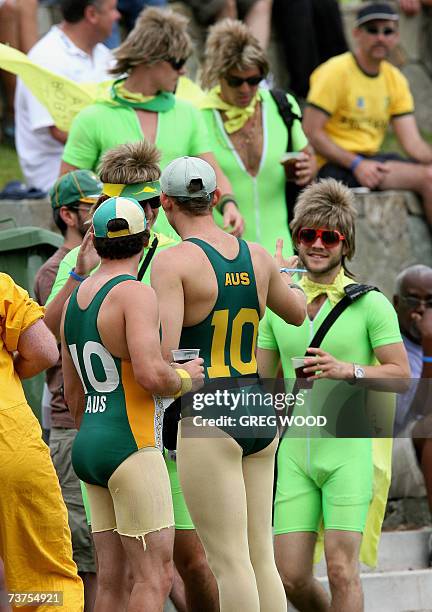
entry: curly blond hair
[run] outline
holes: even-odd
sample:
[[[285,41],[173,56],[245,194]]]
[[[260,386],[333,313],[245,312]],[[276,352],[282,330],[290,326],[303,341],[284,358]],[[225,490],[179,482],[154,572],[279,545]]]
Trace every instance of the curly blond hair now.
[[[264,78],[269,72],[269,63],[265,52],[260,45],[258,41],[245,24],[238,20],[224,19],[217,23],[209,29],[209,34],[206,43],[202,76],[202,84],[204,88],[209,89],[218,84],[220,78],[228,74],[232,69],[245,70],[257,67]]]
[[[187,30],[188,21],[185,17],[169,9],[161,9],[150,7],[141,12],[134,27],[125,40],[114,53],[117,62],[110,72],[117,76],[129,72],[133,67],[143,64],[152,64],[170,58],[180,60],[188,57],[192,50],[192,43]]]
[[[107,151],[102,157],[101,162],[99,175],[102,182],[106,183],[121,184],[132,184],[158,180],[161,174],[159,163],[161,156],[159,150],[151,143],[143,141],[132,143],[126,143]]]

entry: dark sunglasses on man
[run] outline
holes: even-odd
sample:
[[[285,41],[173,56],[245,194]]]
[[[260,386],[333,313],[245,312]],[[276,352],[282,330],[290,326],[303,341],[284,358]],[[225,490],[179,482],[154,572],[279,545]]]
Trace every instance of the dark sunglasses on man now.
[[[424,304],[426,309],[432,308],[432,298],[424,299],[411,295],[400,295],[400,300],[404,302],[408,308],[413,310],[417,309],[420,305]]]
[[[262,75],[253,76],[248,78],[243,78],[234,76],[226,75],[225,78],[226,81],[229,86],[235,88],[241,87],[246,82],[250,87],[254,87],[258,85],[262,81],[263,77]]]
[[[386,37],[389,37],[395,34],[397,31],[396,29],[389,26],[384,27],[380,28],[378,26],[374,25],[364,25],[363,27],[364,29],[368,34],[376,36],[377,35],[382,34]]]
[[[325,228],[301,228],[298,233],[298,241],[307,246],[312,246],[319,237],[323,245],[327,248],[336,247],[341,241],[345,240],[345,236],[338,231]]]
[[[168,58],[164,61],[167,61],[175,71],[178,71],[182,69],[185,64],[187,60],[187,58],[175,59],[177,58]]]

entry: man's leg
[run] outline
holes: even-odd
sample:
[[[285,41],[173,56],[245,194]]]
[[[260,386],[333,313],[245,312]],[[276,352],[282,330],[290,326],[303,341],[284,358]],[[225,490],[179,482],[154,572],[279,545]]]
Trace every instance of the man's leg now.
[[[174,547],[174,561],[179,573],[183,579],[185,586],[186,601],[188,612],[218,612],[219,608],[217,584],[208,564],[202,544],[195,530],[180,530],[176,529]]]
[[[234,440],[215,428],[209,432],[202,428],[201,435],[206,437],[194,437],[194,431],[188,434],[189,418],[183,418],[180,423],[177,445],[177,463],[181,485],[191,516],[204,547],[210,567],[216,578],[219,590],[220,608],[223,612],[237,612],[242,609],[251,612],[259,612],[260,608],[258,590],[249,552],[247,528],[247,506],[242,467],[242,449]]]
[[[254,570],[258,587],[261,610],[265,610],[269,612],[282,612],[286,610],[287,606],[284,588],[275,563],[272,536],[272,509],[274,462],[278,439],[277,437],[273,442],[261,451],[244,457],[243,462],[243,472],[247,499],[248,537],[250,556]]]
[[[407,162],[391,161],[386,161],[385,164],[389,171],[383,175],[379,188],[380,190],[395,189],[404,189],[411,190],[419,194],[422,198],[425,215],[429,226],[432,227],[432,165],[424,165]]]
[[[176,529],[174,547],[174,561],[177,569],[184,582],[185,596],[183,606],[188,608],[188,612],[218,612],[219,608],[217,583],[209,567],[202,544],[196,532],[185,501],[178,477],[176,463],[165,450],[165,460],[169,477],[173,504]]]
[[[173,570],[172,553],[174,538],[174,527],[169,527],[153,533],[148,533],[144,536],[145,548],[142,539],[136,537],[120,536],[133,573],[134,583],[127,610],[131,612],[162,612],[164,604],[169,595],[173,578]]]
[[[98,532],[93,534],[98,561],[98,569],[97,592],[94,612],[126,612],[133,584],[133,579],[129,577],[129,564],[119,535],[115,532],[111,530]],[[122,585],[128,584],[130,581],[130,588],[122,588]]]
[[[290,602],[301,612],[330,612],[329,598],[323,587],[313,576],[313,557],[317,534],[313,532],[293,532],[275,536],[275,556],[277,567],[282,579],[286,594]]]
[[[332,597],[331,607],[330,608],[331,612],[363,612],[363,596],[359,572],[359,553],[363,534],[356,532],[330,530],[326,530],[324,542],[328,578]]]

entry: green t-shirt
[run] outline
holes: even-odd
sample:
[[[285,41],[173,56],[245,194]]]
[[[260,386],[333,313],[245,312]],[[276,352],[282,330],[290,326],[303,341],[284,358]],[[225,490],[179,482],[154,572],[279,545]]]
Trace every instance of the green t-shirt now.
[[[51,292],[46,302],[46,306],[51,302],[67,282],[70,270],[75,267],[77,260],[80,246],[77,247],[68,252],[60,263],[55,281],[54,282]],[[173,246],[179,242],[179,239],[169,238],[164,236],[158,235],[159,241],[156,253],[165,248]],[[143,277],[142,282],[147,285],[150,285],[150,281],[151,265],[149,265]],[[150,238],[149,243],[151,245],[154,235],[153,233]],[[140,265],[148,251],[145,250]],[[92,273],[98,268],[96,268],[90,273]]]
[[[371,291],[352,304],[341,314],[325,337],[320,348],[329,353],[337,359],[362,365],[372,365],[376,363],[374,349],[390,344],[402,342],[397,316],[393,306],[382,293]],[[287,325],[283,320],[268,309],[260,324],[258,340],[259,348],[277,351],[280,356],[285,380],[290,379],[285,385],[292,388],[295,376],[290,357],[303,356],[317,330],[331,309],[331,303],[327,299],[314,319],[306,318],[303,324],[298,327]],[[350,410],[353,418],[356,406],[364,406],[365,398],[365,388],[348,385],[346,381],[323,379],[314,382],[313,388],[306,393],[306,400],[302,399],[302,404],[295,407],[295,414],[323,414],[335,424],[337,419],[346,418],[341,412],[341,407]],[[310,433],[315,436],[325,435],[324,431],[314,428]]]
[[[83,109],[74,119],[63,154],[63,160],[67,163],[82,169],[97,171],[101,157],[106,151],[124,143],[142,141],[144,137],[137,113],[131,108],[104,102],[98,102]],[[158,120],[155,144],[161,153],[160,165],[163,170],[173,159],[186,155],[197,156],[211,151],[210,141],[204,121],[198,110],[188,102],[177,98],[174,107],[169,111],[158,114]],[[162,209],[155,225],[155,230],[169,236],[177,236],[169,224]]]
[[[205,120],[212,144],[212,149],[220,166],[231,183],[240,210],[245,220],[244,239],[262,244],[273,255],[277,238],[284,238],[284,254],[288,256],[293,254],[291,238],[288,226],[288,220],[285,196],[285,173],[280,161],[287,148],[288,134],[287,129],[273,98],[267,90],[260,90],[262,104],[263,150],[258,174],[254,177],[249,174],[224,128],[220,112],[212,109],[206,109],[201,111]],[[292,127],[293,151],[302,151],[308,143],[299,120],[295,120]],[[287,95],[295,114],[302,115],[294,97]]]

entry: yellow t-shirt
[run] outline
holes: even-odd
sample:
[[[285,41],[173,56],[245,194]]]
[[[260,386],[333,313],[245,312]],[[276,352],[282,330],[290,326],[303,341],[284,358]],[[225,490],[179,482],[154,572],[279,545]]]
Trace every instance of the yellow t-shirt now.
[[[26,291],[14,283],[11,277],[4,273],[0,273],[0,384],[2,391],[0,395],[0,411],[26,402],[20,379],[14,369],[12,352],[17,349],[20,336],[24,331],[44,315],[44,309],[31,299]]]
[[[329,118],[325,126],[325,131],[332,140],[342,148],[351,152],[372,155],[379,151],[389,122],[394,117],[412,113],[415,108],[407,80],[399,70],[386,61],[381,62],[379,75],[369,76],[361,70],[350,51],[329,60],[317,68],[311,75],[311,85],[307,102],[328,114]],[[320,158],[319,162],[321,166],[327,160]]]

